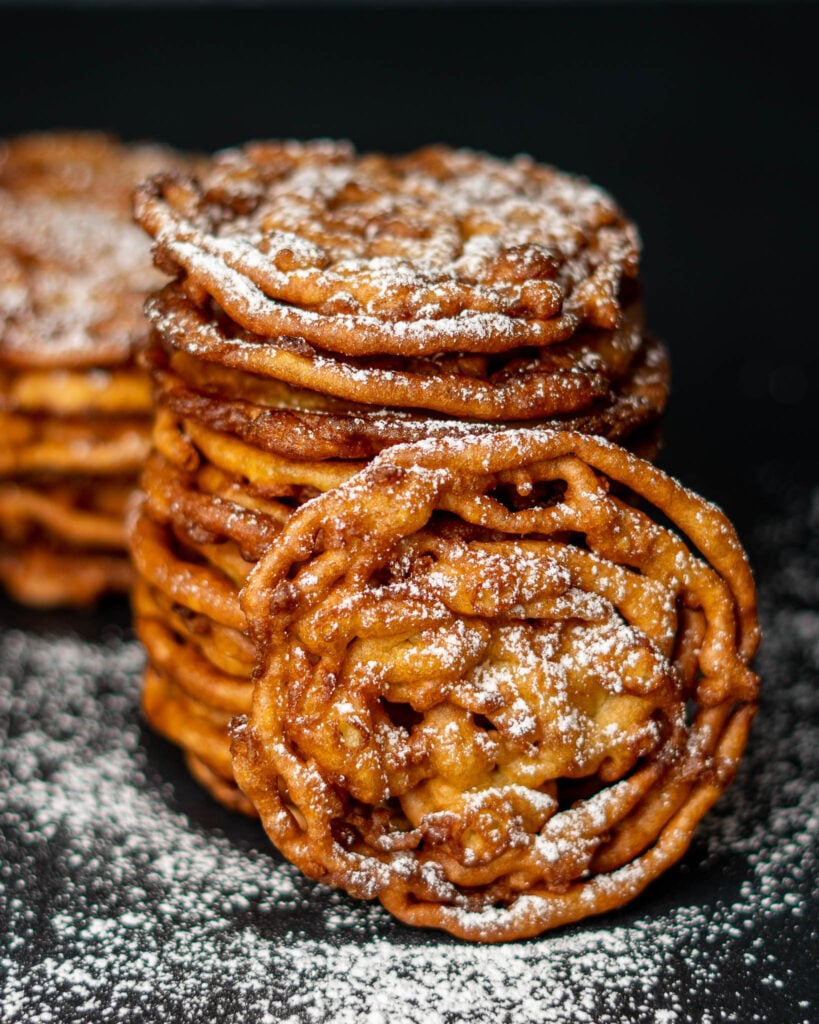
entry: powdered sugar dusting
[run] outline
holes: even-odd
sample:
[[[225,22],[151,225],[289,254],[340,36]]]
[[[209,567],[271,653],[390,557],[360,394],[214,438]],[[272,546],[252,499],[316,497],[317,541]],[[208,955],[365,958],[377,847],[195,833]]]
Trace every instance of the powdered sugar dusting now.
[[[345,1024],[393,1020],[434,1024],[454,1021],[653,1022],[657,1024],[816,1020],[812,980],[797,969],[811,962],[811,893],[816,891],[819,775],[819,725],[815,724],[819,659],[819,490],[811,506],[800,502],[763,540],[780,558],[760,584],[766,639],[757,667],[763,676],[763,708],[738,780],[704,824],[687,865],[659,882],[630,909],[524,943],[485,948],[402,927],[377,907],[315,886],[268,852],[253,825],[212,810],[223,834],[186,802],[186,781],[173,789],[174,765],[164,746],[141,732],[136,707],[141,654],[135,642],[107,635],[96,644],[73,637],[8,631],[0,639],[0,691],[3,864],[0,874],[4,1021],[38,1024],[55,1021],[230,1020],[263,1024],[335,1021]]]

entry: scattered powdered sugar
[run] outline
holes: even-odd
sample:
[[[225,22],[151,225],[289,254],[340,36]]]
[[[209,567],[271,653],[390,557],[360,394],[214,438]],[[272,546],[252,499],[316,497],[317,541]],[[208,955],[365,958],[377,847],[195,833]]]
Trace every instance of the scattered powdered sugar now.
[[[67,635],[8,630],[0,636],[0,765],[2,865],[0,869],[2,1020],[14,1024],[160,1020],[363,1024],[528,1021],[590,1024],[815,1021],[815,938],[819,805],[819,490],[811,504],[799,499],[760,539],[762,612],[766,638],[757,666],[763,678],[763,706],[737,781],[703,825],[683,866],[661,879],[629,909],[525,942],[499,946],[467,945],[443,934],[405,929],[380,908],[312,884],[270,851],[257,825],[213,808],[186,777],[176,753],[142,729],[136,709],[142,656],[136,643],[101,628],[98,643]]]

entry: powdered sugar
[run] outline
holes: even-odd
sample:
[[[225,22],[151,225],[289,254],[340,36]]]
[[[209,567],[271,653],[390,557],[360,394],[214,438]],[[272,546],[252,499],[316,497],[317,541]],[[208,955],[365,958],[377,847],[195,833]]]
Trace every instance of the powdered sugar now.
[[[767,638],[757,665],[763,677],[763,709],[738,780],[704,824],[684,868],[671,873],[630,909],[525,943],[485,948],[402,927],[379,908],[315,886],[269,852],[256,827],[199,801],[166,747],[141,731],[136,708],[141,653],[134,642],[109,636],[94,644],[75,637],[6,632],[0,651],[0,714],[6,731],[0,761],[4,858],[0,883],[3,933],[3,1019],[10,1022],[143,1021],[352,1022],[550,1021],[607,1024],[638,1020],[660,1024],[815,1020],[814,984],[804,969],[811,964],[812,894],[816,888],[819,773],[819,728],[815,720],[819,666],[818,570],[819,492],[813,506],[797,505],[762,542],[781,554],[761,586]]]

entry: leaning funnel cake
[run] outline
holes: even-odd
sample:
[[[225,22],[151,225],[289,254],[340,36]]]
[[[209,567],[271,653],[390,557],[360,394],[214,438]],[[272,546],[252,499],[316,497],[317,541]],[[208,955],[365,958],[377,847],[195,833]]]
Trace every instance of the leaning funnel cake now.
[[[159,283],[143,235],[131,222],[131,191],[141,178],[164,167],[181,169],[181,159],[160,146],[124,146],[107,137],[90,134],[45,134],[0,141],[0,455],[0,581],[18,600],[37,605],[89,603],[108,591],[126,590],[132,581],[123,522],[125,506],[148,451],[152,404],[148,376],[135,364],[135,350],[147,333],[141,309],[146,294]]]
[[[279,850],[309,876],[363,898],[375,898],[406,923],[441,928],[463,938],[495,943],[525,937],[623,905],[684,854],[699,820],[733,778],[757,705],[758,680],[748,666],[758,642],[754,581],[732,526],[721,512],[652,466],[605,440],[570,432],[519,430],[474,438],[425,441],[384,451],[350,481],[304,505],[292,516],[249,577],[240,600],[258,650],[252,709],[232,724],[235,777]],[[682,532],[673,532],[652,519],[658,513]]]
[[[153,726],[183,748],[192,773],[226,805],[256,813],[235,783],[227,733],[231,717],[250,711],[255,652],[238,596],[246,576],[296,509],[358,473],[379,451],[407,441],[505,432],[515,423],[596,433],[645,449],[667,399],[669,366],[662,346],[644,334],[637,278],[637,232],[609,196],[589,183],[522,158],[509,161],[438,147],[397,158],[358,154],[346,144],[322,143],[257,143],[217,155],[195,175],[163,174],[146,181],[135,193],[136,218],[154,239],[154,260],[173,280],[149,300],[146,312],[155,331],[145,358],[155,386],[154,444],[141,481],[146,497],[131,519],[131,546],[139,577],[134,598],[137,627],[149,653],[142,706]]]

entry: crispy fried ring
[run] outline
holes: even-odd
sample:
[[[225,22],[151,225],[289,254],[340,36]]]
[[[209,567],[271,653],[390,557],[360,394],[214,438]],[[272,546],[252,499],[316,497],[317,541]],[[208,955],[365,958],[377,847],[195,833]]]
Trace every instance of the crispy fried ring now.
[[[237,500],[241,489],[237,484],[225,486],[226,481],[212,472],[200,471],[193,479],[155,452],[149,458],[141,481],[146,495],[146,506],[152,519],[161,523],[172,523],[178,532],[184,531],[190,540],[205,543],[228,539],[234,541],[247,561],[257,561],[271,543],[292,512],[292,508],[280,502],[257,499],[251,503],[256,507],[248,508]]]
[[[259,649],[259,675],[250,716],[236,724],[233,747],[235,776],[277,847],[311,876],[380,901],[400,919],[488,942],[524,937],[625,903],[686,851],[697,822],[732,778],[755,710],[758,681],[747,666],[758,642],[753,579],[735,533],[725,515],[650,465],[601,440],[572,433],[513,431],[504,434],[391,448],[354,479],[297,511],[249,579],[241,600]],[[580,744],[574,755],[553,741],[537,743],[560,723],[560,702],[537,705],[538,685],[548,696],[549,656],[526,660],[519,644],[556,642],[570,679],[568,712],[599,740],[612,711],[628,732],[610,764]],[[692,552],[682,540],[609,492],[609,480],[633,491],[685,531],[710,565]],[[560,809],[561,787],[585,778],[592,783],[591,795]],[[506,507],[511,490],[524,499],[524,508]],[[690,724],[684,718],[688,700],[698,705]],[[452,516],[465,525],[453,534],[445,522]]]
[[[403,410],[374,409],[363,406],[337,410],[299,407],[300,392],[281,396],[282,406],[260,408],[258,402],[226,397],[214,390],[214,382],[190,359],[181,366],[196,382],[190,387],[183,377],[169,369],[154,369],[158,401],[169,408],[178,419],[195,419],[220,432],[232,433],[255,447],[287,458],[315,460],[368,458],[391,445],[444,436],[469,435],[510,428],[508,423],[491,424],[420,416]],[[659,343],[647,339],[625,380],[620,383],[610,403],[601,403],[584,414],[527,422],[528,427],[568,429],[605,436],[612,440],[622,441],[657,419],[667,402],[669,374],[667,354]],[[197,385],[209,387],[205,394],[196,389]],[[278,383],[277,393],[287,386]]]
[[[224,573],[205,564],[196,564],[181,557],[174,552],[172,540],[167,529],[153,522],[145,513],[140,504],[130,512],[127,525],[131,554],[138,573],[170,599],[193,612],[201,614],[221,625],[243,634],[246,627],[244,615],[239,605],[237,587]]]
[[[232,774],[229,746],[227,742],[227,727],[229,716],[191,698],[175,684],[174,679],[161,675],[150,665],[145,671],[142,698],[142,710],[152,727],[186,751],[192,753],[224,779],[230,779]]]
[[[97,132],[50,132],[26,134],[0,141],[0,186],[18,196],[56,199],[62,201],[89,201],[120,212],[124,218],[130,217],[132,191],[137,182],[162,168],[182,168],[179,155],[166,148],[155,145],[123,145],[113,136]]]
[[[202,613],[193,611],[138,576],[132,592],[132,603],[136,622],[142,618],[151,617],[163,622],[180,640],[196,649],[215,668],[231,677],[250,677],[254,662],[254,647],[244,633],[219,623]]]
[[[149,425],[147,419],[125,417],[115,420],[55,419],[41,415],[0,412],[0,428],[6,441],[0,452],[0,473],[9,476],[25,473],[52,473],[60,475],[119,475],[138,472],[150,450]]]
[[[130,197],[135,184],[150,173],[165,169],[188,169],[190,162],[159,146],[121,145],[111,138],[94,134],[54,133],[0,141],[0,363],[25,370],[110,367],[125,363],[146,332],[140,306],[146,293],[162,281],[150,262],[148,241],[131,220]]]
[[[15,600],[35,607],[68,606],[81,606],[93,604],[106,593],[126,593],[133,583],[134,575],[131,564],[125,556],[93,551],[62,550],[49,545],[33,542],[10,550],[0,546],[0,581]]]
[[[209,291],[235,321],[263,336],[295,334],[322,348],[354,355],[382,352],[415,355],[446,351],[491,351],[550,343],[584,319],[608,329],[617,323],[620,282],[636,275],[639,245],[636,232],[606,194],[585,182],[522,158],[504,162],[480,154],[437,147],[400,158],[355,155],[351,149],[336,147],[331,158],[310,146],[269,143],[220,154],[207,169],[202,186],[194,179],[165,174],[144,183],[135,194],[136,218],[155,239],[158,264],[173,274],[183,267],[196,289]]]
[[[73,371],[64,369],[20,371],[16,373],[4,373],[0,365],[0,408],[21,412],[46,413],[54,416],[73,417],[84,415],[89,417],[149,415],[152,410],[152,402],[150,381],[144,372],[133,368],[112,368],[95,370]]]
[[[428,360],[423,373],[415,369],[384,369],[373,363],[355,363],[315,351],[306,342],[291,338],[256,340],[230,336],[188,300],[177,286],[171,285],[147,301],[146,315],[168,345],[198,358],[243,371],[276,378],[296,386],[322,392],[350,401],[378,405],[428,409],[454,416],[516,420],[552,416],[581,411],[609,394],[609,385],[603,373],[582,369],[563,356],[564,365],[557,365],[547,353],[512,370],[509,366],[485,379],[444,371]]]
[[[21,540],[37,528],[74,547],[111,549],[125,551],[126,543],[123,516],[129,488],[117,487],[115,493],[116,501],[112,503],[109,494],[108,509],[84,508],[78,503],[77,488],[37,487],[0,483],[0,536]],[[100,490],[107,491],[105,483],[100,481]]]
[[[470,290],[473,307],[455,316],[421,320],[413,319],[383,320],[375,316],[343,314],[328,315],[280,302],[266,294],[275,271],[264,256],[238,241],[226,246],[218,240],[206,240],[183,228],[182,238],[197,238],[197,242],[161,238],[157,246],[162,265],[175,263],[186,273],[188,282],[205,290],[240,327],[263,338],[287,335],[303,338],[318,348],[353,358],[389,354],[412,358],[446,352],[474,352],[496,354],[527,346],[545,346],[568,340],[581,323],[578,315],[557,314],[560,308],[560,289],[552,282],[537,282],[540,312],[551,319],[523,319],[487,309],[493,298],[514,309],[535,298],[524,298],[524,287],[514,286],[510,295],[492,296],[481,294],[480,285]],[[429,282],[411,298],[412,307],[426,305],[435,298],[435,282]],[[365,274],[358,273],[347,282],[349,291],[364,283],[373,295],[374,285]]]

